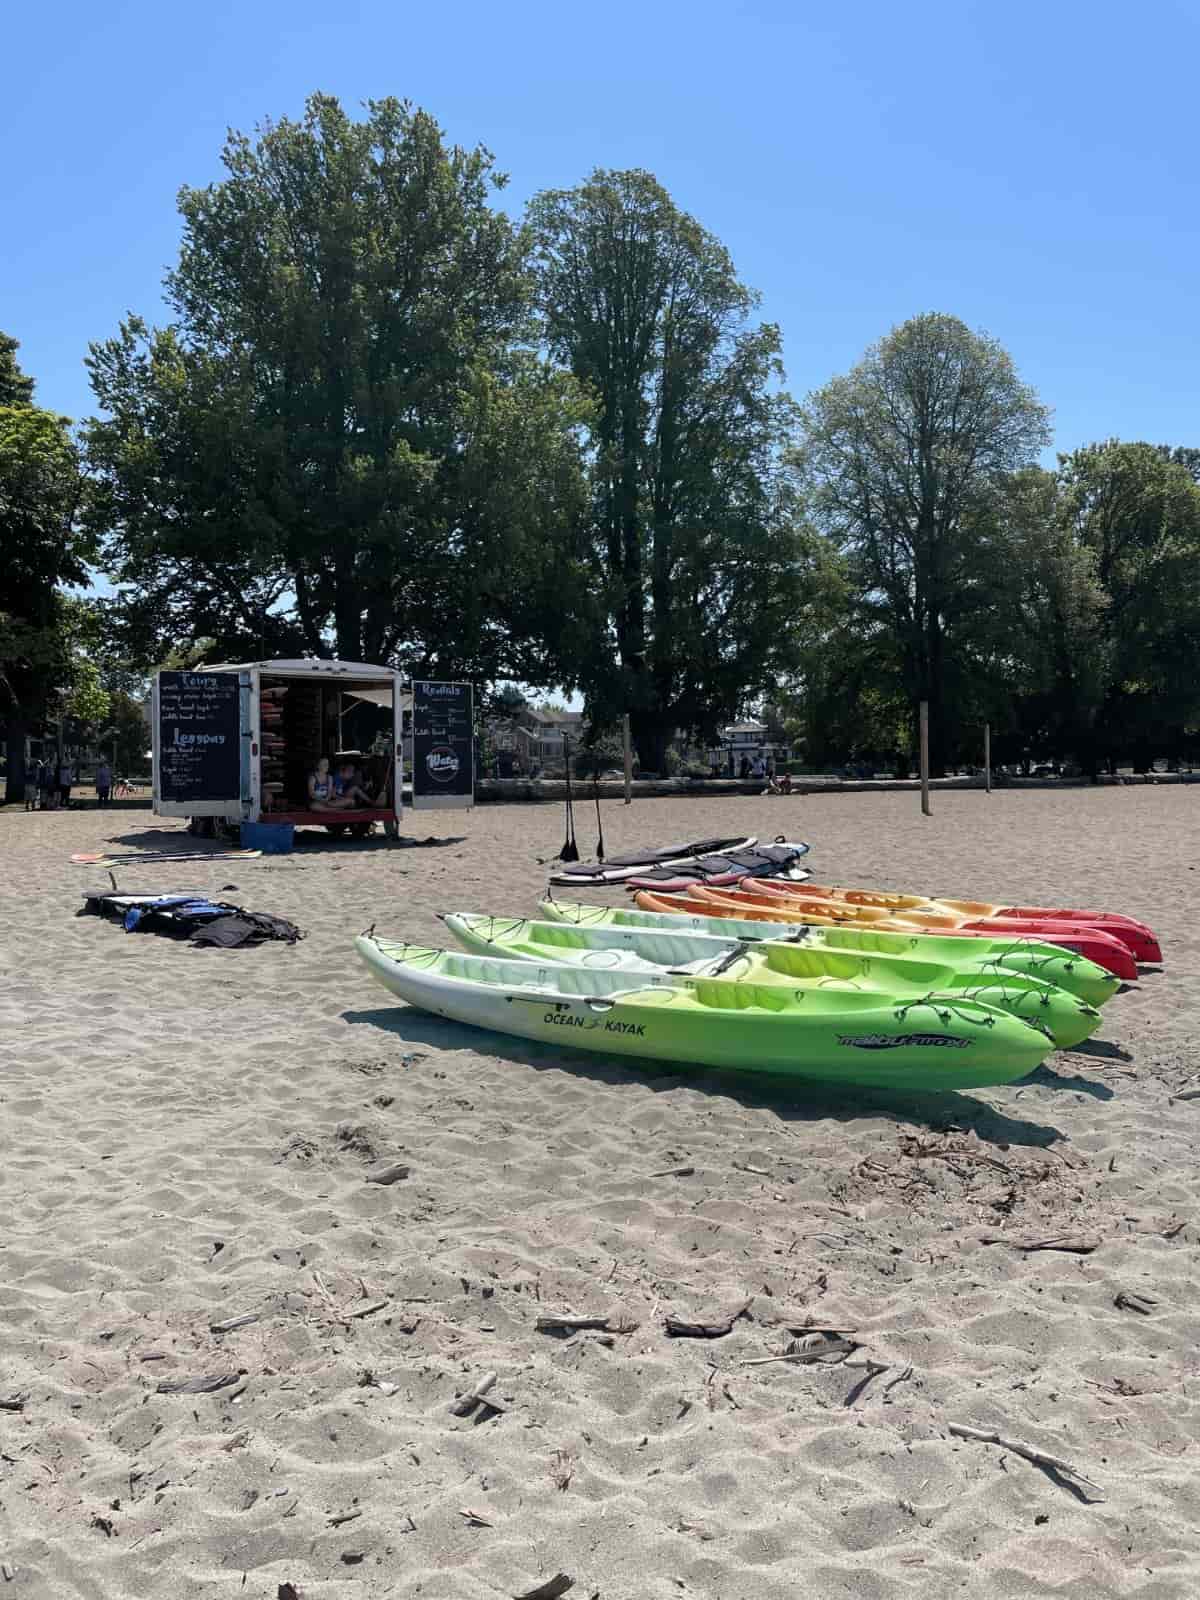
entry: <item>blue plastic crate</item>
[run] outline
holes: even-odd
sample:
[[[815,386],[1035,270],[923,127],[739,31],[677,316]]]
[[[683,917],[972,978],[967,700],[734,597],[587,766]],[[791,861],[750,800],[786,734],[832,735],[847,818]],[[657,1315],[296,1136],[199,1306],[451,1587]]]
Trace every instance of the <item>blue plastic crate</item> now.
[[[243,822],[240,827],[242,848],[260,850],[266,854],[291,853],[294,845],[294,825],[290,823]]]

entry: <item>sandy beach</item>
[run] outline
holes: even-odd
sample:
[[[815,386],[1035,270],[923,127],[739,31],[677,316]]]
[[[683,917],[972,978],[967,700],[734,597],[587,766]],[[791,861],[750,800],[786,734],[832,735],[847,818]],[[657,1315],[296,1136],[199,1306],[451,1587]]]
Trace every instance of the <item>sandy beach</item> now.
[[[140,860],[197,844],[149,811],[0,814],[0,1556],[2,1600],[214,1597],[462,1600],[567,1593],[571,1600],[941,1600],[952,1595],[1193,1600],[1200,1591],[1200,1362],[1195,1339],[1200,1180],[1200,927],[1195,918],[1197,797],[1187,787],[938,795],[929,820],[910,794],[605,804],[608,850],[712,832],[807,838],[815,879],[1127,911],[1157,928],[1166,964],[1112,1000],[1097,1039],[1007,1088],[926,1098],[828,1096],[774,1080],[638,1066],[474,1032],[404,1009],[370,980],[350,942],[365,925],[440,944],[439,909],[533,913],[564,832],[560,808],[496,806],[405,819],[424,849],[319,842],[286,858]],[[200,890],[296,921],[305,941],[234,952],[193,949],[75,913],[108,872],[69,857],[103,848],[126,891]],[[857,1347],[844,1364],[768,1362],[808,1329],[847,1330]],[[950,1428],[991,1432],[1067,1462],[1087,1483]],[[557,1336],[534,1328],[547,1312],[608,1317],[610,1328]],[[717,1321],[741,1311],[724,1338],[670,1337],[663,1320]],[[499,1409],[451,1407],[490,1372]],[[384,1186],[364,1179],[381,1160],[407,1164],[408,1178]],[[1096,1246],[1083,1254],[1018,1245],[1065,1235]],[[162,1390],[194,1378],[225,1380],[209,1393]],[[580,852],[591,854],[595,821],[581,807]]]

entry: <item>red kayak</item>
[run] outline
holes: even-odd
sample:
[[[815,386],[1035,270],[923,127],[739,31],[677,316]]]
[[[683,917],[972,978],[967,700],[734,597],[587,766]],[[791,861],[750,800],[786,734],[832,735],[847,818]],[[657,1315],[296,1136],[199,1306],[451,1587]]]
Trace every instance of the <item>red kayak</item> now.
[[[996,931],[1043,935],[1084,927],[1109,934],[1124,944],[1139,963],[1160,963],[1163,953],[1154,932],[1145,924],[1122,914],[1042,907],[1008,906],[997,903],[848,888],[833,888],[809,883],[775,884],[765,882],[742,885],[743,890],[757,892],[761,889],[788,897],[794,904],[818,906],[831,903],[847,909],[858,908],[868,918],[882,914],[911,918],[932,928],[983,927]]]
[[[1053,922],[1022,918],[999,919],[931,918],[910,912],[903,913],[786,893],[783,886],[760,880],[752,889],[712,889],[694,885],[686,895],[649,896],[643,891],[637,895],[638,904],[654,910],[682,910],[704,914],[836,925],[871,926],[890,931],[962,934],[969,937],[1011,937],[1039,940],[1073,950],[1126,980],[1138,978],[1137,960],[1127,938],[1118,937],[1117,931],[1064,920]]]

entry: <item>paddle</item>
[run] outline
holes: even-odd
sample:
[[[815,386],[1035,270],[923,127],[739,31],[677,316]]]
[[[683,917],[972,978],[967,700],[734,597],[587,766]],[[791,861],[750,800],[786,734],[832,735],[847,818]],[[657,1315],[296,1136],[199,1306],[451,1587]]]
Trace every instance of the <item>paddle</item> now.
[[[598,774],[598,760],[594,747],[592,751],[593,761],[593,788],[598,834],[598,841],[596,851],[596,861],[603,863],[605,856],[604,840],[602,828]]]
[[[575,837],[570,767],[570,742],[565,733],[563,739],[565,762],[566,788],[566,837],[558,858],[562,861],[572,862],[580,860]]]

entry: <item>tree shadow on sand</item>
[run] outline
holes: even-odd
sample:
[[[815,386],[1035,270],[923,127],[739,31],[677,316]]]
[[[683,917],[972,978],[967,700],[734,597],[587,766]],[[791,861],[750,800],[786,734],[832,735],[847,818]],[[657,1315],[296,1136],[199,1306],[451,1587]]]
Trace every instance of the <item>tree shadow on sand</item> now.
[[[831,1118],[846,1123],[867,1116],[881,1116],[900,1124],[920,1123],[935,1131],[972,1129],[981,1141],[1044,1148],[1065,1137],[1055,1126],[1012,1117],[965,1093],[954,1091],[924,1093],[863,1089],[851,1091],[774,1073],[745,1073],[646,1060],[640,1069],[627,1058],[603,1057],[466,1026],[409,1007],[386,1007],[344,1011],[341,1018],[351,1024],[378,1028],[412,1044],[485,1054],[538,1071],[565,1071],[601,1084],[637,1083],[657,1093],[689,1088],[725,1095],[748,1108],[772,1110],[783,1123],[803,1123]]]
[[[155,827],[110,837],[106,842],[110,846],[123,846],[132,851],[141,851],[155,855],[197,858],[208,856],[223,857],[239,851],[237,840],[209,839],[193,835],[181,828]],[[295,831],[295,852],[305,854],[383,851],[411,848],[445,847],[464,843],[467,836],[417,837],[403,835],[395,839],[388,838],[381,832],[362,838],[335,836],[314,828]]]

